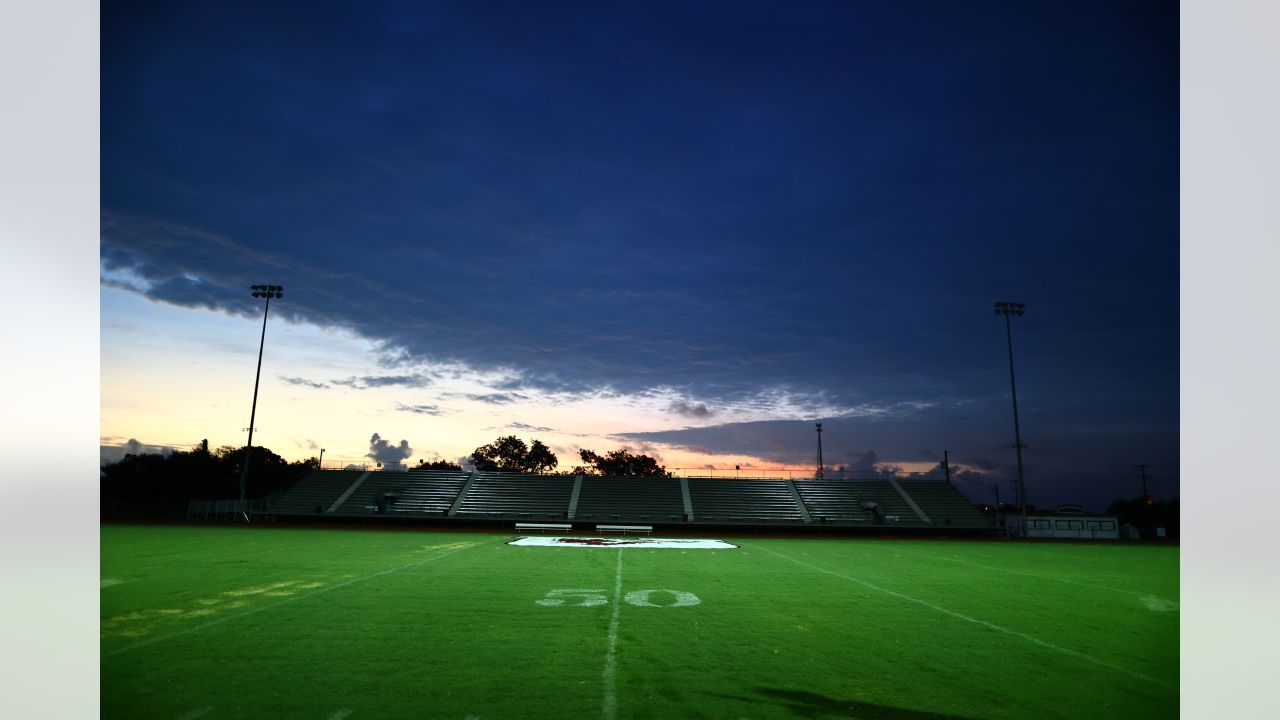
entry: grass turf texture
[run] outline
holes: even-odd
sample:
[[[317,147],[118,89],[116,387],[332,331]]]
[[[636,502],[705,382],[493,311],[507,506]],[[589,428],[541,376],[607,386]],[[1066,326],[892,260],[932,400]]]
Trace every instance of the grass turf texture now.
[[[1178,714],[1178,550],[1168,547],[903,540],[727,539],[742,546],[733,550],[527,548],[505,545],[514,536],[467,533],[256,528],[103,526],[101,533],[101,712],[105,718],[673,718],[883,718],[898,720],[965,718],[1168,718]],[[676,595],[658,592],[627,601],[628,592],[672,589],[697,595],[698,605],[675,607]],[[564,597],[557,606],[555,590],[599,591]]]

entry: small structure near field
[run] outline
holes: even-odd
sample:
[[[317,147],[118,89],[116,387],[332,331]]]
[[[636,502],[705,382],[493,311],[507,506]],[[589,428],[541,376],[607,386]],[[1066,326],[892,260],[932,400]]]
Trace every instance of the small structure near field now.
[[[1029,515],[1027,519],[1027,537],[1034,538],[1113,540],[1120,540],[1120,524],[1115,516],[1068,513],[1058,515]]]

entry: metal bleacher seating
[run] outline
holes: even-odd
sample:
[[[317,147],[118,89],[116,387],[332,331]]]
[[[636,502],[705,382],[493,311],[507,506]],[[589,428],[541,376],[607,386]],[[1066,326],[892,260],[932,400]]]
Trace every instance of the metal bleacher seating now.
[[[898,480],[899,484],[935,525],[958,527],[986,527],[991,525],[991,520],[985,516],[955,487],[948,483],[935,480]]]
[[[574,477],[534,475],[513,473],[477,473],[475,478],[465,498],[455,514],[459,517],[489,517],[547,519],[566,519],[574,482]]]
[[[328,509],[365,471],[359,470],[319,470],[308,473],[269,507],[268,513],[282,515],[311,515],[325,513]]]
[[[372,473],[342,504],[335,512],[341,514],[367,514],[371,512],[406,514],[439,515],[446,514],[467,479],[467,473],[460,471],[421,471],[399,472],[378,471]]]
[[[872,515],[862,505],[862,500],[856,492],[851,481],[843,479],[806,479],[793,481],[797,490],[814,520],[821,523],[865,523],[872,519]]]
[[[878,524],[900,524],[923,525],[923,521],[888,480],[854,480],[851,484],[863,503],[875,503],[877,510],[872,512],[874,522]]]
[[[683,499],[678,478],[633,478],[583,477],[575,518],[581,520],[638,520],[668,522],[681,522],[685,520]]]
[[[803,522],[803,516],[792,495],[785,480],[737,480],[693,478],[687,480],[695,520],[701,522]]]

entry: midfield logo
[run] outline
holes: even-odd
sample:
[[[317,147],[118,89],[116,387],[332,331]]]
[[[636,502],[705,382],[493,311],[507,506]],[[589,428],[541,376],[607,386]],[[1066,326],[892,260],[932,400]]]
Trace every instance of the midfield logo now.
[[[681,549],[734,549],[738,546],[720,540],[706,539],[621,538],[557,537],[521,537],[507,544],[519,546],[544,547],[609,548]]]

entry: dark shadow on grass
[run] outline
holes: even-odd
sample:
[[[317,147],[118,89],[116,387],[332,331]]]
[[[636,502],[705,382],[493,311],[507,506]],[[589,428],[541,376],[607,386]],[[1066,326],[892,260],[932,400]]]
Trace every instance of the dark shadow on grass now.
[[[765,698],[756,698],[734,695],[716,694],[720,697],[751,703],[771,702],[803,718],[854,718],[858,720],[975,720],[962,716],[912,710],[881,705],[854,700],[833,698],[812,692],[764,687],[758,687],[753,690]]]

